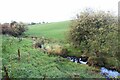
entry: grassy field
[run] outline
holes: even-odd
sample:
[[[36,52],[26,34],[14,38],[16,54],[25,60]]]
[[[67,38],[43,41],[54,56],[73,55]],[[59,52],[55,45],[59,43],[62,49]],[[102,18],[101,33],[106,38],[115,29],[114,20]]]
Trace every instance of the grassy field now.
[[[76,78],[74,77],[83,78],[99,78],[103,77],[99,74],[99,69],[94,68],[87,65],[82,64],[74,63],[66,59],[59,56],[51,55],[46,54],[48,53],[42,53],[44,52],[40,49],[37,49],[32,47],[32,39],[28,37],[29,38],[23,38],[23,40],[19,42],[19,39],[14,37],[7,36],[3,36],[2,41],[2,61],[3,63],[6,67],[7,68],[9,77],[16,78],[64,78],[62,79],[69,78]],[[28,30],[25,34],[29,36],[35,36],[39,37],[43,36],[46,38],[54,39],[59,41],[62,40],[62,41],[66,40],[67,34],[66,34],[69,29],[70,21],[65,21],[61,22],[51,23],[44,24],[40,24],[29,26],[28,25]],[[20,51],[20,60],[18,60],[18,48]],[[3,75],[5,75],[5,73],[6,72],[2,71]],[[63,44],[65,46],[69,44],[60,43]]]
[[[25,34],[29,36],[31,36],[42,37],[43,35],[43,37],[51,39],[53,42],[53,40],[57,42],[54,43],[59,43],[64,46],[68,48],[69,49],[71,53],[67,54],[70,56],[74,56],[72,55],[77,56],[81,56],[81,54],[76,52],[80,52],[81,51],[77,49],[77,50],[72,47],[69,46],[66,46],[70,44],[66,43],[67,41],[68,43],[68,38],[67,40],[68,36],[68,32],[70,28],[71,22],[72,21],[63,21],[61,22],[56,22],[44,24],[40,24],[32,25],[28,26],[28,30]]]
[[[32,40],[29,38],[24,38],[21,42],[16,38],[5,36],[3,36],[3,42],[2,49],[3,53],[2,56],[3,60],[2,60],[4,65],[5,65],[8,71],[9,77],[16,78],[75,78],[76,76],[80,78],[96,78],[101,77],[99,73],[99,70],[92,67],[90,67],[87,65],[74,63],[69,61],[68,60],[58,56],[51,56],[46,53],[43,53],[40,49],[36,49],[32,47]],[[18,60],[18,49],[20,49],[20,60]],[[5,75],[4,71],[3,70],[3,75]]]
[[[39,37],[43,36],[49,38],[60,40],[65,40],[65,37],[67,37],[67,32],[69,29],[70,25],[70,21],[65,21],[61,22],[57,22],[42,24],[33,25],[31,26],[32,25],[28,26],[29,30],[25,33],[30,36],[35,36]]]

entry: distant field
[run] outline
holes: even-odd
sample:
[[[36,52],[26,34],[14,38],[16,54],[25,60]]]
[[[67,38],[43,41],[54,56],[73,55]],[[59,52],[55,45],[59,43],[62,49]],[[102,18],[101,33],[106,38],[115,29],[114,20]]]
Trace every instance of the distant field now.
[[[29,29],[26,33],[27,35],[40,37],[43,36],[49,38],[58,39],[56,40],[60,39],[58,40],[64,40],[67,35],[67,31],[69,30],[70,25],[70,21],[64,21],[60,22],[56,22],[43,24],[39,24],[30,26],[28,26]]]

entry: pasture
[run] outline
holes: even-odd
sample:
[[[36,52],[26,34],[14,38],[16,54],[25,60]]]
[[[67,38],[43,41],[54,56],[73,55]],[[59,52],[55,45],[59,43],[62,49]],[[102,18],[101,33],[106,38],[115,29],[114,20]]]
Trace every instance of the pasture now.
[[[6,67],[8,72],[8,76],[11,78],[49,78],[64,78],[62,79],[69,78],[101,78],[103,77],[99,74],[100,70],[99,69],[82,64],[74,63],[65,58],[59,57],[61,56],[51,55],[45,53],[39,48],[34,48],[32,43],[33,43],[32,39],[30,37],[24,38],[22,38],[22,41],[19,41],[19,39],[11,36],[4,35],[3,37],[2,35],[2,62]],[[29,26],[28,25],[28,30],[25,34],[25,35],[30,36],[42,37],[49,38],[54,41],[55,40],[56,40],[55,44],[59,44],[58,43],[66,47],[70,47],[69,44],[60,42],[58,41],[62,41],[64,42],[66,40],[67,34],[66,34],[69,29],[70,21],[66,21],[62,22],[50,23],[44,24],[40,24]],[[5,75],[4,68],[1,72],[3,75],[3,76]],[[52,45],[52,42],[48,42],[51,43]]]
[[[2,57],[3,59],[2,61],[3,63],[6,67],[7,68],[9,77],[14,78],[77,78],[75,77],[84,78],[98,78],[102,77],[99,73],[99,69],[94,68],[87,65],[74,63],[66,59],[59,56],[51,55],[46,54],[48,53],[44,53],[40,50],[42,49],[36,49],[32,47],[32,40],[29,38],[23,38],[23,39],[20,43],[18,38],[3,36],[2,43],[3,43],[2,48],[3,53]],[[20,51],[20,61],[18,58],[18,48]],[[3,75],[5,75],[4,71],[3,70]]]
[[[31,25],[33,26],[30,25],[29,27],[28,25],[29,29],[26,33],[26,35],[40,37],[45,36],[43,37],[51,38],[57,40],[65,40],[66,36],[67,38],[67,33],[69,29],[70,25],[70,21],[64,21],[60,22],[56,22],[43,24],[41,24]]]

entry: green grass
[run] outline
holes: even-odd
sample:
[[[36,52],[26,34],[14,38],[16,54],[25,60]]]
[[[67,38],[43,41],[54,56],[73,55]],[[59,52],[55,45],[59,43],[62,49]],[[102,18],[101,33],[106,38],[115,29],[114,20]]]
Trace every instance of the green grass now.
[[[60,40],[65,40],[65,37],[67,37],[67,32],[69,29],[70,25],[70,21],[65,21],[61,22],[56,22],[44,24],[40,24],[29,26],[28,25],[29,30],[25,33],[30,36],[35,36],[39,37],[43,36],[49,38]]]
[[[88,65],[78,64],[74,63],[69,61],[68,60],[58,56],[50,56],[46,53],[44,53],[39,49],[32,48],[32,40],[29,38],[24,38],[20,43],[19,40],[16,38],[15,38],[7,36],[3,36],[2,43],[2,52],[3,50],[2,59],[3,63],[7,68],[9,76],[13,78],[41,78],[45,77],[54,78],[73,78],[77,75],[80,78],[100,78],[99,70],[96,69],[92,67],[86,66]],[[22,60],[18,61],[18,55],[17,51],[19,47],[21,55],[21,59]],[[5,74],[3,70],[3,75]],[[97,71],[99,72],[96,72]]]
[[[2,61],[3,63],[6,67],[8,71],[9,76],[13,78],[45,78],[43,77],[50,78],[64,78],[62,79],[69,78],[75,78],[75,76],[79,77],[80,78],[99,78],[103,77],[99,74],[99,69],[94,68],[87,65],[81,64],[77,64],[70,61],[64,58],[57,56],[49,55],[46,53],[42,53],[44,52],[39,49],[36,49],[32,47],[32,42],[31,38],[22,38],[24,39],[20,42],[19,43],[19,39],[13,37],[7,36],[3,36],[2,41],[2,54]],[[80,50],[73,50],[69,43],[63,42],[66,41],[67,41],[67,33],[69,29],[70,25],[70,21],[65,21],[61,22],[58,22],[43,24],[32,25],[28,26],[28,31],[24,33],[29,36],[33,36],[40,37],[44,36],[46,38],[50,38],[50,40],[53,40],[53,42],[48,43],[50,44],[60,44],[70,50],[72,52],[68,54],[71,55],[75,55],[79,56],[82,54],[75,54],[79,51],[80,53]],[[18,59],[18,54],[17,50],[20,49],[21,57],[20,62]],[[2,75],[5,75],[4,71],[0,71],[4,74]],[[57,42],[53,43],[55,41],[54,40]]]
[[[64,46],[68,45],[67,44],[66,42],[68,42],[67,37],[68,39],[68,32],[70,28],[71,22],[72,21],[64,21],[60,22],[56,22],[44,24],[40,24],[32,25],[28,26],[28,30],[25,34],[29,36],[35,36],[40,37],[44,36],[46,38],[50,38],[51,40],[55,40],[56,42],[54,43],[59,43]],[[81,54],[77,52],[79,51],[77,50],[76,49],[69,46],[67,48],[72,52],[67,55],[72,56],[77,56],[77,57],[81,56]]]

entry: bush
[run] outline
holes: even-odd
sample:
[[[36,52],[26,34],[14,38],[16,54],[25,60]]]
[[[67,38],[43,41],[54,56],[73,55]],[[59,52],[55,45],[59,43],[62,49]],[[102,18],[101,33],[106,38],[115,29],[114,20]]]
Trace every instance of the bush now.
[[[96,12],[94,11],[90,11],[86,10],[86,11],[80,13],[80,15],[78,14],[75,20],[72,20],[72,24],[69,32],[69,40],[74,46],[75,47],[83,51],[84,54],[85,52],[89,53],[89,56],[95,56],[96,58],[89,59],[91,60],[98,59],[98,58],[102,61],[104,60],[100,59],[104,56],[104,58],[110,57],[114,57],[116,59],[120,61],[120,56],[118,48],[119,47],[118,38],[118,30],[117,21],[117,17],[113,15],[109,12],[100,11]],[[96,63],[97,62],[93,63],[96,64]]]
[[[2,29],[2,34],[6,34],[11,35],[17,37],[23,34],[27,29],[25,26],[26,25],[22,23],[18,23],[14,21],[12,22],[9,24],[10,23],[5,23],[0,26]]]
[[[0,27],[2,31],[2,34],[6,34],[9,33],[9,26],[8,28],[9,24],[10,23],[3,23],[5,24],[1,24]]]
[[[114,57],[108,57],[110,58],[106,58],[105,63],[105,67],[112,70],[116,70],[120,71],[120,62]]]
[[[105,66],[105,58],[101,58],[103,57],[99,58],[94,56],[92,56],[88,58],[88,65],[91,66],[101,66],[99,67]]]
[[[11,34],[10,35],[17,37],[23,34],[27,29],[23,23],[12,22],[10,25],[12,26],[10,26],[11,28]]]
[[[68,54],[68,50],[65,48],[61,46],[56,44],[57,45],[47,45],[45,48],[45,49],[48,53],[49,54],[57,55],[62,56],[66,56]]]
[[[116,17],[109,13],[101,12],[103,11],[98,12],[94,12],[84,11],[86,12],[81,12],[81,14],[79,15],[77,15],[77,19],[73,20],[72,23],[71,28],[69,34],[69,39],[73,45],[77,47],[78,48],[79,48],[85,52],[88,51],[89,53],[93,52],[92,53],[97,51],[102,52],[106,52],[106,53],[110,52],[114,53],[114,54],[118,52],[118,44],[117,46],[118,42],[118,36],[117,21]],[[114,45],[114,50],[113,48]],[[112,56],[111,53],[110,55]]]
[[[81,49],[86,51],[86,50],[90,51],[91,49],[89,48],[93,47],[94,51],[95,49],[98,50],[99,50],[100,46],[101,45],[103,44],[110,39],[110,37],[114,38],[111,36],[115,35],[114,39],[116,37],[116,33],[114,33],[118,31],[116,30],[117,28],[116,23],[117,25],[117,21],[116,17],[109,13],[106,13],[102,11],[98,12],[86,11],[85,12],[81,12],[81,14],[79,15],[77,15],[77,19],[73,20],[72,23],[70,31],[69,38],[73,45],[77,47],[81,48]],[[107,37],[109,38],[106,38]]]

